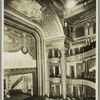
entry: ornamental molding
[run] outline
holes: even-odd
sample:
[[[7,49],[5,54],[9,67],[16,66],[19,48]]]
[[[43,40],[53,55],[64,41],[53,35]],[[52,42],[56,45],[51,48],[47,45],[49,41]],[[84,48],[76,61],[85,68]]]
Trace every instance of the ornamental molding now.
[[[87,24],[87,22],[89,22],[91,26],[92,25],[96,22],[96,18],[97,17],[93,16],[92,17],[82,20],[79,22],[77,22],[73,24],[75,29],[76,28],[83,26],[84,28]]]
[[[36,59],[36,41],[34,37],[30,34],[27,33],[27,32],[19,30],[19,29],[6,25],[4,25],[4,52],[16,52],[20,50],[22,51],[24,46],[26,47],[28,53],[35,59]],[[25,35],[25,40],[24,42],[24,37],[23,32],[26,36]]]

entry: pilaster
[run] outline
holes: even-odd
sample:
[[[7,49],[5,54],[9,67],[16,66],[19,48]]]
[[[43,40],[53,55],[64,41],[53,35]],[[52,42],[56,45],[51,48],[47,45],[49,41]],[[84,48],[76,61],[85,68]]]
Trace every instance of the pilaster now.
[[[63,47],[61,50],[62,57],[61,58],[61,66],[62,72],[61,79],[62,77],[61,81],[62,79],[62,88],[63,98],[66,99],[66,91],[67,93],[66,88],[66,72],[65,59],[65,52]]]

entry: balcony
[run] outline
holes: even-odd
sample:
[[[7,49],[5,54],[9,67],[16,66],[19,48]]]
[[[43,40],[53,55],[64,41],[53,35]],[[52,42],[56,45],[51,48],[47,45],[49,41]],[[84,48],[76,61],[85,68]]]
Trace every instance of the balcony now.
[[[96,54],[96,48],[93,49],[83,53],[71,56],[67,57],[66,56],[66,61],[69,62],[78,61],[83,59],[86,58],[93,56],[97,55]]]
[[[95,41],[96,39],[96,34],[91,34],[93,35],[84,36],[76,38],[74,38],[74,41],[78,42],[76,41],[81,41],[85,40],[86,42],[87,38],[91,38],[92,41]]]
[[[60,59],[58,58],[51,58],[50,57],[49,62],[55,64],[60,62]]]
[[[48,77],[53,78],[61,78],[61,77],[60,73],[59,75],[51,75]]]
[[[51,78],[48,80],[54,83],[60,83],[61,81],[61,79],[57,77],[53,78]]]
[[[88,80],[82,79],[67,79],[66,82],[67,80],[67,84],[76,85],[84,85],[90,87],[94,89],[96,89],[96,83],[92,82]]]
[[[24,74],[36,72],[36,68],[14,68],[16,69],[12,68],[14,69],[5,69],[4,72],[5,77],[6,76],[11,75],[15,75]]]

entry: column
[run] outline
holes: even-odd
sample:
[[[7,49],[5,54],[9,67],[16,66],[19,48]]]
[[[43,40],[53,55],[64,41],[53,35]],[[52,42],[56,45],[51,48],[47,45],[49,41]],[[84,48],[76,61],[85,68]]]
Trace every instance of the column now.
[[[42,58],[43,61],[42,64],[43,66],[42,71],[43,77],[41,74],[42,80],[43,89],[42,87],[43,90],[43,96],[49,96],[49,88],[50,90],[49,85],[49,67],[51,66],[48,66],[48,62],[47,62],[49,51],[48,53],[49,49],[46,48],[46,44],[44,44],[44,48],[43,46],[44,50],[43,60]],[[50,51],[51,53],[52,56],[52,51]],[[51,49],[50,48],[50,50],[51,50]]]
[[[89,73],[88,62],[86,60],[85,65],[85,71],[86,77]]]
[[[83,72],[85,72],[85,68],[86,64],[84,60],[83,62]]]
[[[54,96],[56,93],[56,84],[54,84],[54,94],[55,92]]]
[[[74,90],[72,85],[71,87],[71,95],[73,98],[74,94]]]
[[[72,48],[72,54],[75,55],[75,50],[76,49]]]
[[[68,49],[68,56],[70,56],[70,49]]]
[[[55,57],[54,49],[52,49],[52,57]]]
[[[80,86],[76,87],[78,88],[78,96],[80,99]]]
[[[59,66],[59,75],[61,75],[61,66]]]
[[[83,88],[82,95],[85,99],[86,95],[86,91],[85,86],[81,86],[83,87],[82,90]]]
[[[89,35],[88,34],[88,31],[87,22],[84,27],[85,32],[85,36]]]
[[[90,35],[93,35],[93,26],[91,22],[90,29]]]
[[[62,88],[60,83],[60,96],[62,93],[61,89],[62,91],[61,87]]]
[[[63,99],[66,99],[66,72],[65,59],[65,52],[63,47],[61,50],[62,57],[61,58],[61,63],[62,75],[61,79],[62,77],[62,87]]]
[[[77,76],[77,70],[75,69],[77,69],[76,65],[76,61],[74,64],[74,78],[78,77]]]
[[[79,54],[81,51],[80,47],[79,46],[78,48]]]
[[[53,66],[53,76],[55,76],[55,66]]]
[[[76,38],[76,28],[73,28],[73,37],[72,35],[73,39]]]

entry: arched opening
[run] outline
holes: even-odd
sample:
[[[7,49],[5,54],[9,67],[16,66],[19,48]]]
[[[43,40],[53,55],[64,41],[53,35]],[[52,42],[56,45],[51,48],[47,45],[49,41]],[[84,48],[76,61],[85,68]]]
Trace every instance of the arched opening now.
[[[44,59],[41,58],[44,56],[42,56],[44,52],[44,43],[42,33],[40,29],[34,25],[29,27],[29,24],[24,23],[24,25],[21,24],[23,23],[17,23],[21,21],[16,20],[18,21],[16,22],[17,21],[13,21],[13,16],[11,21],[10,19],[9,21],[9,19],[5,17],[5,25],[9,26],[14,32],[13,28],[16,29],[20,30],[22,32],[21,34],[22,36],[19,35],[20,39],[19,40],[20,42],[17,41],[18,39],[17,37],[14,41],[16,40],[17,42],[16,43],[17,45],[14,44],[10,47],[12,47],[12,49],[10,48],[10,50],[14,50],[15,53],[16,51],[16,46],[18,50],[17,55],[18,57],[18,54],[24,56],[22,57],[23,59],[25,55],[28,62],[29,60],[29,63],[33,64],[34,61],[35,62],[36,62],[36,68],[30,68],[34,66],[30,65],[29,64],[29,68],[27,68],[27,65],[25,69],[25,59],[23,64],[24,68],[19,68],[23,66],[18,66],[20,67],[15,69],[11,68],[8,70],[4,68],[4,72],[5,76],[17,75],[18,79],[14,81],[16,86],[14,86],[14,83],[10,88],[14,89],[21,81],[23,78],[23,80],[27,80],[28,81],[25,77],[26,77],[30,76],[31,78],[31,80],[33,88],[33,95],[39,95],[39,96],[43,95],[43,82],[42,84],[43,79],[42,77],[44,76],[42,72],[43,70],[42,66],[43,67],[42,63],[44,62]],[[26,44],[27,42],[32,43],[31,45],[29,44],[27,46],[28,52],[26,49],[22,49],[22,48],[24,44],[20,44],[23,43],[24,43],[24,37],[23,33],[26,33],[26,37],[28,38],[28,36],[32,38],[33,39],[34,37],[34,40],[33,41],[27,40]],[[27,91],[28,94],[30,94],[30,91],[32,95],[31,89],[28,88]],[[33,60],[33,61],[32,63],[32,58],[33,59],[35,58],[36,61]],[[35,81],[34,82],[34,78],[36,78],[37,81]],[[12,37],[15,37],[15,35],[12,35]],[[5,94],[7,93],[4,90]],[[15,55],[17,54],[13,54],[13,56]],[[11,35],[10,33],[9,37]],[[9,80],[5,81],[8,82],[8,81]],[[14,91],[15,93],[17,92],[15,91]],[[20,92],[19,90],[18,93]],[[23,40],[22,38],[23,36]],[[11,46],[7,46],[9,47]],[[35,49],[35,53],[34,51]],[[13,51],[11,51],[9,51],[11,52]],[[21,61],[20,63],[22,63]],[[22,77],[23,75],[24,77]],[[17,83],[18,81],[19,83]],[[10,60],[10,57],[9,58]],[[14,63],[13,64],[14,66]]]
[[[6,83],[7,87],[5,90],[5,95],[9,95],[7,94],[13,95],[21,93],[33,95],[38,95],[38,89],[37,84],[38,84],[37,63],[37,45],[35,37],[31,34],[13,27],[5,25],[4,36],[4,45],[3,62],[4,68],[6,71],[5,76],[5,80],[9,80],[7,81],[11,83]],[[27,36],[24,36],[25,35]],[[12,72],[9,72],[10,71]]]

